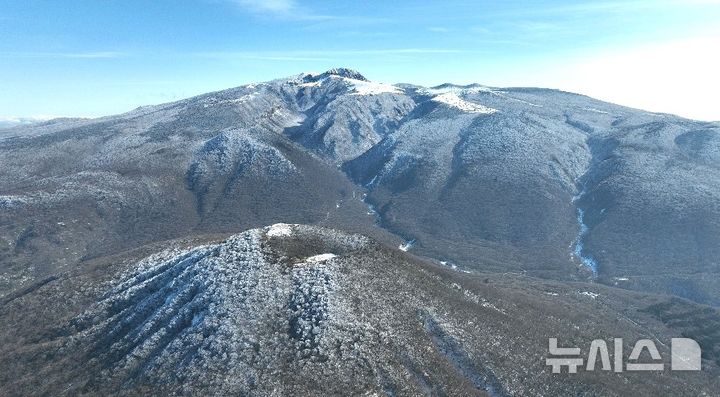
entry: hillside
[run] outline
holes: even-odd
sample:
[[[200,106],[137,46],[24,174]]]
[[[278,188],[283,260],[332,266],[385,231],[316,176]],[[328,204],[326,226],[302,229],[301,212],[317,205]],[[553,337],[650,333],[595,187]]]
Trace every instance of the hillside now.
[[[547,89],[444,85],[432,88],[374,83],[349,69],[335,69],[319,74],[308,74],[221,91],[167,104],[140,108],[125,114],[97,119],[63,119],[3,130],[0,134],[0,258],[0,295],[97,258],[157,241],[208,233],[229,233],[279,222],[317,224],[368,234],[390,243],[464,269],[525,274],[556,280],[592,280],[629,289],[672,294],[706,304],[720,305],[720,262],[720,136],[717,123],[700,122],[611,105],[579,95]]]
[[[719,312],[679,299],[634,293],[587,283],[562,283],[508,275],[457,272],[382,245],[366,237],[301,225],[277,224],[221,239],[206,237],[165,243],[90,261],[82,271],[69,271],[50,282],[0,302],[0,354],[0,387],[9,396],[32,390],[35,395],[345,395],[349,394],[506,396],[511,395],[712,395],[718,388],[720,351],[711,347],[718,341]],[[559,337],[566,346],[581,346],[585,355],[588,341],[598,338],[624,338],[628,352],[636,339],[652,338],[669,366],[668,340],[688,332],[704,343],[703,372],[655,372],[645,373],[596,371],[554,375],[545,364],[549,337]]]

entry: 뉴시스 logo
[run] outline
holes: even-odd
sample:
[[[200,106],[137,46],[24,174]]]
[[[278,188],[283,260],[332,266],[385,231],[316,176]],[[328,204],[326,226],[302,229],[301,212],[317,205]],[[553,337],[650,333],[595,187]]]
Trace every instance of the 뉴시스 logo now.
[[[602,370],[618,372],[629,371],[663,371],[666,367],[654,342],[648,339],[641,339],[636,342],[628,358],[628,362],[623,362],[623,338],[614,338],[613,345],[613,362],[611,363],[609,351],[606,341],[601,339],[596,339],[591,342],[587,358],[586,371],[594,371],[599,357]],[[671,338],[671,371],[701,371],[701,348],[695,340],[687,338]],[[561,373],[562,367],[567,367],[570,374],[577,373],[579,367],[583,367],[584,361],[579,347],[558,347],[558,338],[549,338],[549,353],[551,357],[546,358],[546,366],[552,366],[552,373]],[[653,362],[649,363],[643,363],[637,362],[645,349]]]

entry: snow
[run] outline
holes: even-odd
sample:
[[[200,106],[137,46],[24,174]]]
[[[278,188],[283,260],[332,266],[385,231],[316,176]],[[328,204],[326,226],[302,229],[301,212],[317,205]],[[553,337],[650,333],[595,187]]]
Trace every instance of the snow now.
[[[477,93],[481,92],[496,93],[501,93],[502,91],[489,87],[478,85],[474,85],[471,87],[466,87],[450,85],[446,86],[437,88],[427,88],[422,91],[424,91],[431,95],[437,95],[449,93],[461,94],[466,93]]]
[[[583,110],[596,113],[605,114],[610,114],[609,112],[601,110],[594,108],[583,108]]]
[[[341,81],[347,84],[350,91],[350,95],[374,95],[390,93],[391,94],[403,94],[403,90],[399,88],[389,84],[367,81],[357,78],[353,78],[352,74],[348,75],[343,71],[333,69],[323,74],[307,73],[301,75],[302,78],[312,78],[317,80],[307,82],[303,82],[297,85],[302,88],[310,88],[322,86],[324,82],[329,80],[334,81]]]
[[[409,240],[399,246],[398,248],[402,251],[406,252],[414,246],[415,242],[414,238],[413,240]]]
[[[581,208],[577,208],[577,221],[579,226],[579,230],[575,242],[574,255],[583,265],[591,271],[594,277],[596,277],[598,273],[599,263],[591,256],[584,252],[584,240],[590,230],[584,220],[585,214],[584,210]],[[586,194],[586,188],[583,184],[582,190],[577,193],[572,199],[572,203],[574,204]]]
[[[225,99],[214,97],[210,97],[204,100],[202,104],[203,108],[207,108],[219,105],[228,104],[242,104],[250,101],[258,97],[258,92],[251,92],[251,93],[243,95],[237,98],[231,99]]]
[[[232,376],[239,379],[241,374],[253,373],[252,363],[261,362],[276,365],[273,357],[284,357],[287,347],[305,355],[322,356],[327,354],[320,343],[329,323],[337,320],[330,307],[335,288],[335,274],[325,266],[313,264],[333,258],[335,254],[322,254],[308,258],[304,265],[289,270],[277,265],[275,258],[264,249],[263,230],[253,230],[231,237],[223,243],[201,246],[187,250],[173,248],[150,256],[120,275],[102,294],[102,300],[78,317],[81,324],[89,324],[75,336],[89,340],[105,338],[109,341],[97,350],[105,357],[112,352],[117,358],[108,362],[111,370],[122,368],[136,368],[150,361],[162,368],[178,368],[191,351],[193,363],[188,370],[206,378],[208,368],[216,368],[220,363],[237,372]],[[353,244],[365,244],[363,240],[329,231],[315,231],[300,225],[292,225],[293,234],[318,233],[318,238],[340,239],[346,249],[356,249]],[[270,327],[289,330],[293,338],[287,342],[276,343],[277,334],[267,331]],[[276,224],[264,230],[265,234],[288,233],[291,225]],[[254,356],[245,356],[248,346],[268,346]],[[134,330],[131,338],[113,331],[119,329]],[[153,372],[155,377],[165,373]],[[111,312],[114,308],[120,308],[117,313]]]
[[[440,261],[440,264],[443,266],[450,268],[454,270],[458,270],[457,265],[456,265],[453,263],[446,261]]]
[[[543,107],[543,106],[510,96],[508,92],[500,89],[480,85],[466,86],[455,86],[452,85],[448,86],[422,89],[429,95],[454,94],[458,96],[469,94],[488,93],[496,96],[528,105],[534,107]]]
[[[344,79],[349,82],[354,92],[350,95],[375,95],[387,93],[394,94],[403,94],[402,90],[392,85],[388,84],[364,81],[346,78]]]
[[[530,102],[520,99],[516,98],[506,95],[502,95],[498,94],[498,95],[511,100],[528,105],[533,107],[537,107],[541,108],[544,106]]]
[[[598,293],[595,293],[587,291],[586,291],[579,292],[580,295],[587,296],[593,299],[595,299],[600,296],[599,295]]]
[[[279,223],[271,225],[266,235],[269,237],[281,237],[288,236],[292,234],[292,229],[291,225],[283,223]]]
[[[30,200],[26,197],[22,196],[10,195],[0,195],[0,208],[9,208],[20,205],[29,203]]]
[[[332,253],[326,253],[322,254],[316,255],[306,258],[305,263],[317,263],[326,261],[336,257],[336,255]]]
[[[228,100],[227,102],[232,103],[243,103],[249,101],[258,96],[258,92],[252,92],[254,93],[247,94],[235,99]]]
[[[321,82],[319,81],[314,81],[312,82],[308,82],[299,84],[299,87],[308,88],[316,87],[320,86]]]
[[[380,217],[374,206],[374,205],[371,204],[366,202],[367,195],[368,194],[364,193],[361,199],[362,202],[366,204],[367,208],[367,215],[375,217],[376,222],[380,222]]]
[[[578,207],[577,212],[577,218],[580,229],[576,239],[574,254],[581,262],[585,267],[592,271],[593,275],[597,276],[599,266],[596,260],[584,252],[584,239],[590,230],[584,221],[584,210]]]
[[[442,94],[438,95],[432,98],[433,101],[445,104],[456,108],[462,111],[471,113],[490,114],[497,112],[497,110],[478,104],[466,101],[461,98],[456,94],[452,92]]]

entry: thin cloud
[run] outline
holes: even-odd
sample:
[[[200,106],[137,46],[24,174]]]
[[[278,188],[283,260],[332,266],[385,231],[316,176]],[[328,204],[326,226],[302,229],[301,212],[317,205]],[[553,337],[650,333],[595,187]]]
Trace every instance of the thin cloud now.
[[[294,0],[234,0],[240,5],[254,11],[258,12],[281,13],[287,13],[294,10],[297,6]]]
[[[534,14],[536,12],[544,14],[565,14],[588,13],[616,13],[646,10],[657,10],[658,8],[720,5],[720,0],[667,0],[645,1],[636,1],[609,1],[589,2],[553,7],[544,7],[541,9],[533,9]]]
[[[7,123],[14,123],[18,124],[27,123],[32,123],[37,122],[46,121],[58,118],[63,118],[67,116],[47,115],[36,115],[34,116],[0,116],[0,122]]]
[[[223,51],[219,52],[211,52],[195,53],[191,55],[202,58],[231,59],[257,60],[272,61],[292,61],[307,62],[330,61],[334,59],[312,56],[308,56],[300,54],[294,55],[291,53],[284,54],[280,53],[254,53],[244,52]]]
[[[287,20],[310,21],[329,21],[338,19],[342,19],[342,17],[318,14],[305,7],[301,7],[295,0],[230,0],[239,6],[243,9],[255,14],[274,17]]]
[[[380,55],[387,54],[437,54],[460,53],[465,53],[469,51],[453,49],[444,49],[422,48],[405,48],[403,49],[397,49],[375,50],[363,50],[347,51],[348,53],[352,53],[360,55],[367,54],[376,54]]]
[[[360,56],[377,56],[439,54],[454,54],[467,53],[467,51],[452,49],[416,48],[397,48],[399,49],[341,50],[330,50],[326,51],[320,50],[295,51],[277,52],[254,52],[232,51],[223,51],[192,53],[193,56],[205,58],[232,59],[262,60],[273,61],[306,61],[310,62],[321,61],[337,61],[347,57]]]
[[[128,56],[127,53],[108,51],[103,51],[99,52],[9,52],[1,53],[3,57],[14,58],[44,58],[67,59],[109,59],[120,58]]]
[[[64,118],[68,118],[67,116],[47,115],[37,115],[33,116],[0,116],[0,129],[4,129],[19,126],[21,126],[49,121],[55,119]]]
[[[224,0],[232,3],[240,7],[241,9],[257,16],[297,22],[304,22],[311,23],[306,27],[311,28],[336,27],[354,25],[365,25],[392,22],[387,18],[366,17],[355,15],[343,15],[325,14],[319,13],[308,7],[301,5],[297,0]]]

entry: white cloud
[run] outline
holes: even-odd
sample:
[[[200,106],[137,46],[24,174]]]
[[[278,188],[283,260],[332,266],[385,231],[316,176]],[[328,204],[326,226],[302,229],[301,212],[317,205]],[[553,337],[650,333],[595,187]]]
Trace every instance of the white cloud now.
[[[12,52],[0,53],[3,57],[16,58],[58,58],[81,59],[111,59],[125,57],[129,55],[127,53],[111,51],[102,51],[98,52]]]
[[[240,5],[253,11],[275,13],[280,13],[284,14],[293,11],[297,6],[294,0],[234,0]]]
[[[120,58],[128,55],[126,53],[118,52],[106,51],[104,52],[95,52],[81,53],[77,53],[59,54],[62,56],[70,58]]]
[[[58,118],[58,116],[42,115],[36,116],[23,117],[19,116],[0,116],[0,122],[7,123],[13,123],[17,124],[28,123],[51,120],[51,119]]]
[[[265,15],[287,20],[304,21],[332,21],[346,18],[331,15],[317,14],[308,8],[300,5],[294,0],[231,0],[244,9],[256,14]]]
[[[349,57],[386,56],[407,56],[429,54],[452,54],[463,53],[466,51],[451,49],[417,48],[397,48],[393,49],[371,49],[367,50],[359,49],[337,50],[303,50],[281,51],[254,52],[236,51],[206,52],[191,54],[194,56],[206,58],[233,59],[265,60],[272,61],[341,61]]]
[[[40,122],[46,121],[62,117],[63,116],[45,115],[38,115],[34,116],[23,117],[17,116],[0,116],[0,128],[7,128],[16,126],[21,125],[25,125]]]
[[[619,104],[657,112],[671,113],[686,117],[704,120],[720,120],[720,109],[717,105],[717,94],[720,90],[720,79],[718,75],[720,68],[720,34],[612,51],[606,51],[590,56],[577,59],[548,76],[550,85],[569,91],[578,92]]]
[[[553,7],[532,8],[533,13],[548,14],[566,14],[589,13],[613,13],[638,12],[644,10],[656,10],[659,8],[675,8],[680,7],[684,8],[696,6],[699,7],[720,5],[720,0],[656,0],[652,1],[642,0],[621,0],[617,1],[595,1],[561,5]]]

